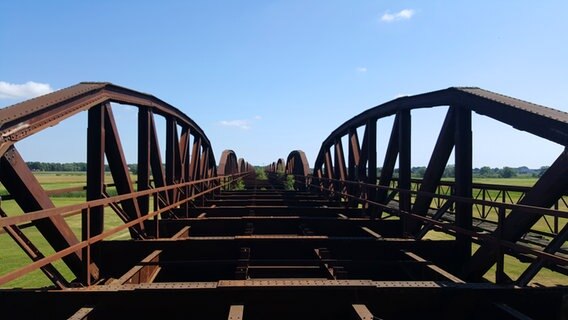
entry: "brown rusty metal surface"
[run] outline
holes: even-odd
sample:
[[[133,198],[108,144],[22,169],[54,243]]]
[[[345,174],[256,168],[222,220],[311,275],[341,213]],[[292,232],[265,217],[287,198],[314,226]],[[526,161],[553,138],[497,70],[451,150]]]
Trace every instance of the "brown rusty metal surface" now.
[[[567,287],[532,288],[527,286],[540,269],[547,268],[568,276],[568,255],[563,246],[568,234],[564,218],[568,218],[568,211],[558,208],[567,191],[566,151],[533,188],[473,184],[471,173],[472,154],[471,111],[479,113],[565,146],[568,142],[568,114],[477,88],[453,88],[397,99],[363,112],[339,127],[323,142],[312,172],[305,154],[298,149],[268,165],[266,180],[255,177],[255,168],[231,150],[224,151],[217,166],[210,141],[189,117],[156,97],[107,83],[83,83],[0,110],[0,154],[3,158],[0,180],[24,207],[26,193],[38,204],[24,215],[1,215],[0,224],[33,261],[0,276],[0,285],[40,269],[57,285],[46,290],[0,290],[0,306],[9,313],[17,310],[19,318],[38,318],[38,313],[25,305],[34,305],[44,318],[103,319],[125,314],[133,318],[264,319],[327,319],[420,318],[454,319],[467,314],[474,318],[498,318],[507,317],[549,319],[559,314]],[[24,167],[9,166],[12,144],[83,110],[89,110],[90,138],[88,199],[85,203],[57,208],[50,204],[48,195],[86,189],[82,186],[47,193]],[[411,110],[445,105],[450,106],[423,180],[411,179]],[[138,147],[147,151],[138,154],[139,182],[131,182],[121,141],[109,105],[114,102],[139,107]],[[56,221],[56,227],[48,230],[52,237],[66,234],[65,217],[83,214],[82,238],[57,246],[54,254],[43,255],[19,229],[43,221]],[[384,160],[377,158],[377,120],[396,114]],[[54,262],[71,257],[81,258],[77,278],[70,285],[53,266]],[[506,272],[504,255],[531,264],[515,283]],[[161,155],[154,115],[166,117],[165,167]],[[118,195],[109,197],[102,170],[106,153]],[[107,206],[114,210],[124,222],[105,230],[101,215]],[[440,181],[453,148],[456,154],[456,181]],[[556,221],[549,232],[531,230],[533,224],[542,217]],[[447,240],[420,240],[430,230],[443,231],[452,237]],[[480,277],[497,260],[496,284]],[[131,240],[108,240],[122,230],[131,230]],[[512,191],[521,193],[521,202],[506,201]],[[488,213],[498,213],[498,221],[490,221]],[[471,256],[472,242],[481,247]],[[473,207],[481,213],[479,217],[472,215]],[[383,162],[380,175],[374,170]],[[361,138],[356,132],[364,128],[364,134]]]
[[[5,150],[5,146],[15,142],[43,129],[53,125],[64,119],[102,103],[107,102],[113,102],[151,108],[155,113],[168,117],[174,117],[180,121],[180,125],[192,127],[192,134],[200,137],[205,140],[208,146],[210,143],[203,131],[197,124],[178,109],[151,95],[132,90],[109,83],[93,83],[85,82],[36,98],[4,108],[0,109],[0,133],[2,140],[0,144],[0,151]]]
[[[460,91],[486,99],[488,99],[514,108],[519,109],[542,116],[567,123],[568,123],[568,113],[555,109],[533,103],[512,97],[479,88],[471,87],[455,87],[456,90]]]

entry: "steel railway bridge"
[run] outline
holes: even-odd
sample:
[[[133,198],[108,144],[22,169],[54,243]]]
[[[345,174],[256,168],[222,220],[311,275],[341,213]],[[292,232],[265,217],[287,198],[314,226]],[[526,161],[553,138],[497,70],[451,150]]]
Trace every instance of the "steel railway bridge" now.
[[[180,110],[151,95],[107,83],[83,83],[0,110],[0,182],[5,188],[0,209],[1,238],[17,244],[30,263],[12,266],[0,246],[0,304],[4,318],[90,319],[126,318],[241,319],[568,319],[568,208],[568,113],[476,88],[452,88],[396,99],[368,110],[343,123],[324,140],[316,160],[310,164],[302,151],[296,150],[263,169],[267,177],[257,176],[254,167],[230,150],[224,151],[217,164],[210,142],[201,128]],[[472,111],[563,146],[563,150],[532,188],[472,183]],[[88,112],[86,185],[58,190],[44,190],[17,150],[18,142],[84,111]],[[411,179],[411,113],[418,108],[448,107],[442,127],[431,129],[439,135],[422,180]],[[138,174],[135,180],[130,175],[111,103],[137,107]],[[394,116],[393,124],[383,160],[377,158],[377,120]],[[40,269],[52,285],[39,288],[14,288],[10,283]],[[85,192],[84,203],[55,207],[52,196],[72,192]],[[555,272],[564,283],[556,286],[542,286],[538,277],[543,268]],[[453,152],[455,156],[455,178],[451,182],[441,178]],[[159,144],[156,117],[165,120],[165,150]],[[23,213],[3,210],[12,201]],[[129,239],[117,240],[114,236],[124,231]],[[112,177],[105,180],[105,158]],[[121,223],[107,224],[110,215]],[[534,228],[542,220],[549,228]]]

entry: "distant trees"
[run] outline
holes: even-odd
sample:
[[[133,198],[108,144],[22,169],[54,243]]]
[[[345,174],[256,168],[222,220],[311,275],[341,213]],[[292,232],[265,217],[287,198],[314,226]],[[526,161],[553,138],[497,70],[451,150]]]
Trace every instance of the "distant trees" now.
[[[549,167],[544,165],[538,169],[530,169],[525,166],[514,168],[506,166],[502,168],[492,168],[488,166],[484,166],[480,168],[473,168],[472,173],[474,178],[502,178],[525,177],[541,177]],[[37,162],[27,162],[28,167],[33,171],[85,172],[87,169],[87,164],[83,162],[61,163]],[[423,178],[428,167],[422,166],[411,168],[411,174],[413,178]],[[455,178],[455,165],[447,165],[443,174],[443,178]],[[128,164],[129,171],[133,174],[137,174],[137,164]],[[259,167],[256,171],[260,178],[265,178],[266,174],[263,169]],[[398,178],[398,167],[394,172],[393,176]],[[377,168],[377,176],[380,176],[382,168]],[[110,171],[108,165],[105,165],[105,171]]]
[[[547,169],[548,171],[549,166],[542,166],[538,171],[538,173],[536,174],[539,178],[540,177],[544,174]]]
[[[475,168],[471,171],[474,178],[502,178],[525,177],[540,177],[549,167],[542,167],[539,169],[530,169],[526,167],[513,168],[506,166],[502,168],[492,168],[488,166],[484,166],[480,168]],[[411,167],[411,174],[413,178],[423,178],[426,171],[426,166]],[[443,178],[455,178],[455,165],[447,165],[443,173]],[[398,178],[398,169],[395,169],[394,176]],[[377,170],[380,172],[380,168]]]
[[[65,163],[57,163],[35,162],[27,162],[28,167],[33,171],[65,171],[69,172],[86,171],[86,163],[81,162]]]
[[[503,178],[511,178],[517,176],[517,171],[516,171],[509,167],[503,167],[503,168],[500,172],[500,177]]]
[[[84,162],[60,163],[38,162],[34,161],[32,162],[26,162],[29,168],[33,171],[63,172],[86,172],[87,168],[87,164]],[[128,167],[131,173],[137,174],[137,164],[127,164]],[[109,166],[105,164],[105,171],[110,171]]]
[[[484,177],[488,177],[492,175],[492,169],[490,167],[486,166],[479,168],[479,176]]]

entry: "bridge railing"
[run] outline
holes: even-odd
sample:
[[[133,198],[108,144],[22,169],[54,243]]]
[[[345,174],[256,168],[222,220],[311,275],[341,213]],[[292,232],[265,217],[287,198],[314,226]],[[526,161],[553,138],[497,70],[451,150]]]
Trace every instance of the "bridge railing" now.
[[[437,188],[435,193],[420,191],[421,180],[413,180],[414,186],[411,190],[398,188],[394,179],[389,186],[374,185],[359,181],[340,180],[321,177],[295,175],[296,181],[303,184],[306,180],[310,190],[325,193],[331,200],[341,202],[347,207],[361,208],[371,217],[382,219],[398,217],[402,220],[418,222],[423,226],[417,234],[411,234],[400,231],[401,235],[421,240],[431,230],[441,231],[453,237],[460,235],[470,238],[474,243],[487,245],[494,249],[497,259],[495,277],[497,284],[511,281],[505,274],[505,255],[514,256],[530,264],[514,283],[526,286],[543,267],[568,275],[568,252],[561,247],[568,237],[568,212],[565,196],[552,208],[536,207],[515,203],[514,197],[523,197],[528,188],[486,184],[474,184],[475,196],[471,198],[455,196],[452,191],[454,183],[445,181]],[[539,215],[546,221],[553,220],[560,230],[548,232],[532,229],[520,240],[515,242],[502,238],[503,231],[507,226],[507,215],[513,211],[526,215]],[[428,214],[424,216],[402,209],[397,197],[402,193],[414,201],[418,195],[434,199]],[[454,208],[458,203],[474,206],[480,217],[475,220],[476,224],[471,230],[455,225],[455,212]],[[381,190],[387,192],[389,201],[385,204],[369,198],[368,195]],[[528,237],[532,232],[538,237]],[[499,197],[495,196],[497,190]]]
[[[0,275],[0,286],[26,275],[40,268],[57,287],[62,288],[69,286],[69,282],[51,265],[56,261],[60,260],[69,255],[75,253],[83,257],[84,284],[89,286],[98,280],[98,272],[96,265],[92,263],[91,257],[94,253],[93,248],[97,243],[132,227],[153,220],[155,228],[152,237],[159,237],[160,216],[166,215],[170,218],[173,214],[173,209],[188,209],[206,197],[211,196],[215,192],[250,173],[245,172],[228,176],[220,176],[135,192],[130,194],[119,195],[78,204],[36,211],[23,215],[9,216],[0,208],[0,226],[17,242],[26,240],[21,238],[21,232],[19,226],[54,217],[71,217],[77,215],[82,215],[82,220],[86,222],[82,229],[83,236],[82,241],[73,244],[62,250],[56,250],[52,255],[44,256],[38,251],[32,263]],[[89,223],[91,212],[114,206],[126,201],[137,201],[143,197],[154,197],[154,208],[149,213],[138,218],[113,227],[98,234],[91,236]],[[171,192],[175,190],[181,195],[172,203],[166,204],[158,200],[164,192]],[[26,244],[34,246],[30,243]]]
[[[556,252],[566,240],[568,229],[561,219],[564,213],[538,212],[556,206],[560,209],[565,202],[568,177],[568,113],[478,88],[453,88],[398,98],[367,110],[348,120],[333,131],[322,143],[313,167],[313,184],[320,190],[328,190],[334,199],[342,201],[351,206],[363,205],[373,214],[372,218],[379,218],[396,204],[396,212],[400,217],[405,234],[420,238],[430,222],[422,221],[420,217],[474,232],[481,228],[475,223],[484,223],[492,237],[516,244],[526,236],[542,218],[552,229],[553,238],[545,248],[547,252]],[[560,154],[529,190],[522,190],[517,204],[512,203],[513,193],[520,191],[476,189],[473,182],[474,131],[472,118],[474,113],[497,121],[564,147]],[[412,115],[417,109],[447,107],[445,117],[440,127],[431,128],[439,132],[421,182],[412,181],[411,155],[417,150],[412,138],[413,124]],[[495,246],[489,241],[482,241],[480,248],[473,247],[473,238],[466,233],[455,232],[454,260],[463,266],[462,278],[474,281],[480,280],[502,256],[496,253],[502,246]],[[377,143],[379,122],[391,130],[386,144]],[[451,186],[444,183],[444,172],[452,162],[455,170],[455,181]],[[382,165],[378,162],[379,146],[385,151]],[[380,173],[367,169],[382,167]],[[537,212],[527,213],[527,208],[536,208]],[[475,217],[474,211],[481,212],[481,217]],[[427,133],[422,126],[420,134]],[[431,224],[437,228],[442,228],[436,224]]]

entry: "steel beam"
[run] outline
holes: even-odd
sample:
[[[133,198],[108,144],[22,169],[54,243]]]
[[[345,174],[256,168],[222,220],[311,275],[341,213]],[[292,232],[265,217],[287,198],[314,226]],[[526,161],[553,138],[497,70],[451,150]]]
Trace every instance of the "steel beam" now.
[[[201,156],[201,140],[199,137],[195,137],[194,139],[191,156],[191,165],[190,163],[191,179],[194,180],[198,180],[200,179],[199,174],[199,160]]]
[[[393,175],[396,162],[399,152],[399,127],[400,117],[398,113],[394,120],[390,135],[389,140],[387,147],[379,181],[379,184],[382,188],[378,190],[377,202],[382,204],[386,204],[388,197],[388,189],[387,189],[390,185]],[[378,215],[381,216],[382,212]]]
[[[116,189],[118,194],[130,194],[134,192],[133,186],[120,139],[110,104],[104,106],[105,143],[104,141],[105,152]],[[122,201],[122,206],[124,210],[128,215],[130,221],[134,220],[142,216],[136,199]],[[144,225],[141,223],[132,228],[131,234],[132,237],[139,237],[144,235]]]
[[[244,306],[242,305],[231,305],[230,308],[228,318],[228,320],[243,320],[244,308]]]
[[[165,165],[166,185],[172,185],[176,184],[176,176],[178,175],[179,165],[179,145],[178,138],[177,127],[175,119],[168,117],[166,120],[166,134],[165,161],[166,161]],[[168,193],[172,202],[176,202],[177,194],[176,190],[170,190]]]
[[[540,257],[533,261],[530,265],[519,277],[515,282],[515,284],[521,286],[525,286],[529,284],[531,280],[535,277],[542,268],[548,264]],[[556,252],[561,248],[568,239],[568,223],[566,223],[562,229],[550,242],[543,251],[545,252],[554,254]]]
[[[366,305],[362,304],[353,304],[352,306],[354,311],[356,315],[356,319],[363,320],[371,320],[376,319],[373,315],[369,310]]]
[[[88,110],[87,147],[86,197],[87,201],[102,199],[105,193],[104,170],[105,144],[105,105],[99,105]],[[98,206],[82,211],[82,240],[84,241],[102,233],[104,229],[104,206]],[[86,284],[90,283],[91,279],[89,275],[90,265],[93,262],[98,263],[99,259],[97,248],[98,244],[94,245],[83,249],[83,273],[82,282]]]
[[[326,150],[325,155],[325,177],[329,179],[334,179],[333,167],[330,150]],[[336,191],[332,182],[328,182],[328,188],[331,190]]]
[[[519,204],[545,208],[550,208],[566,191],[566,181],[568,181],[568,152],[566,148],[559,156],[549,169],[545,172],[532,188],[519,202]],[[510,212],[504,220],[502,229],[498,228],[492,233],[497,237],[499,236],[504,240],[515,242],[521,238],[542,216],[538,214],[530,214],[518,209]],[[469,279],[476,280],[481,278],[491,267],[495,263],[499,249],[488,243],[483,245],[477,250],[468,264],[464,267],[464,275]]]
[[[186,182],[190,181],[189,167],[190,161],[190,153],[189,149],[190,135],[190,128],[182,128],[179,144],[179,148],[180,168],[177,179],[181,182]]]
[[[150,161],[152,176],[154,183],[154,187],[158,188],[166,186],[166,181],[164,169],[162,165],[161,152],[159,144],[158,137],[155,124],[154,116],[150,113]],[[162,192],[158,194],[158,199],[154,199],[154,208],[159,206],[163,207],[167,206],[171,203],[167,192]]]
[[[359,170],[361,159],[361,153],[357,131],[354,127],[349,131],[348,144],[348,181],[359,181]],[[347,187],[349,194],[355,195],[355,194],[360,196],[360,189],[357,185],[348,184]],[[359,202],[353,199],[349,199],[349,203],[351,207],[358,206]]]
[[[141,191],[150,189],[150,179],[151,169],[150,162],[151,142],[151,127],[153,124],[151,120],[152,114],[150,109],[146,107],[140,107],[138,111],[138,144],[137,179],[137,190]],[[140,211],[141,215],[146,215],[149,211],[149,196],[142,196],[138,198]]]
[[[14,146],[11,146],[0,159],[0,181],[25,213],[31,212],[55,207],[47,194],[26,164],[24,160]],[[34,221],[34,224],[43,236],[55,250],[62,250],[80,242],[62,216],[54,216]],[[76,277],[82,277],[81,252],[76,252],[63,258],[66,264]]]
[[[5,226],[4,229],[9,236],[14,240],[32,261],[37,261],[46,258],[39,250],[20,229],[16,224],[12,226]],[[51,264],[48,264],[40,268],[43,272],[57,288],[62,289],[69,286],[69,284],[63,275]],[[7,217],[7,215],[0,207],[0,217]]]
[[[368,164],[367,183],[373,186],[377,185],[377,119],[372,118],[368,120],[366,126],[368,130],[366,131],[367,139],[367,143],[365,152],[367,155]],[[377,195],[377,191],[375,187],[371,187],[368,191],[368,200],[372,201],[376,201]],[[377,208],[373,206],[368,206],[369,214],[373,217],[378,217]]]
[[[463,106],[455,107],[455,195],[464,198],[472,198],[472,139],[471,110]],[[459,201],[455,203],[455,225],[465,230],[472,230],[472,204]],[[456,260],[464,264],[468,261],[471,255],[472,245],[472,240],[470,236],[459,233],[456,236],[457,245]]]
[[[367,127],[365,122],[365,128],[363,136],[363,140],[362,140],[360,149],[361,153],[359,162],[358,173],[359,180],[363,180],[366,181],[367,179],[367,172],[368,152],[367,154],[368,146],[368,132],[369,128]]]
[[[397,113],[399,129],[398,147],[399,153],[399,173],[398,188],[410,191],[411,187],[411,117],[410,110],[401,110]],[[410,212],[411,206],[411,196],[409,192],[399,192],[399,210],[406,212]],[[404,233],[410,232],[409,228],[411,223],[408,217],[402,217]]]
[[[454,146],[455,124],[454,107],[450,107],[447,113],[441,129],[435,146],[420,186],[420,192],[434,193],[440,182]],[[425,216],[429,209],[433,198],[422,194],[418,194],[414,202],[412,209],[412,213]],[[421,225],[417,222],[412,222],[409,231],[415,235]]]
[[[351,129],[349,133],[349,147],[348,152],[349,150],[348,161],[348,180],[353,181],[359,181],[358,173],[358,169],[360,165],[361,161],[361,150],[360,150],[358,134],[356,129]]]

